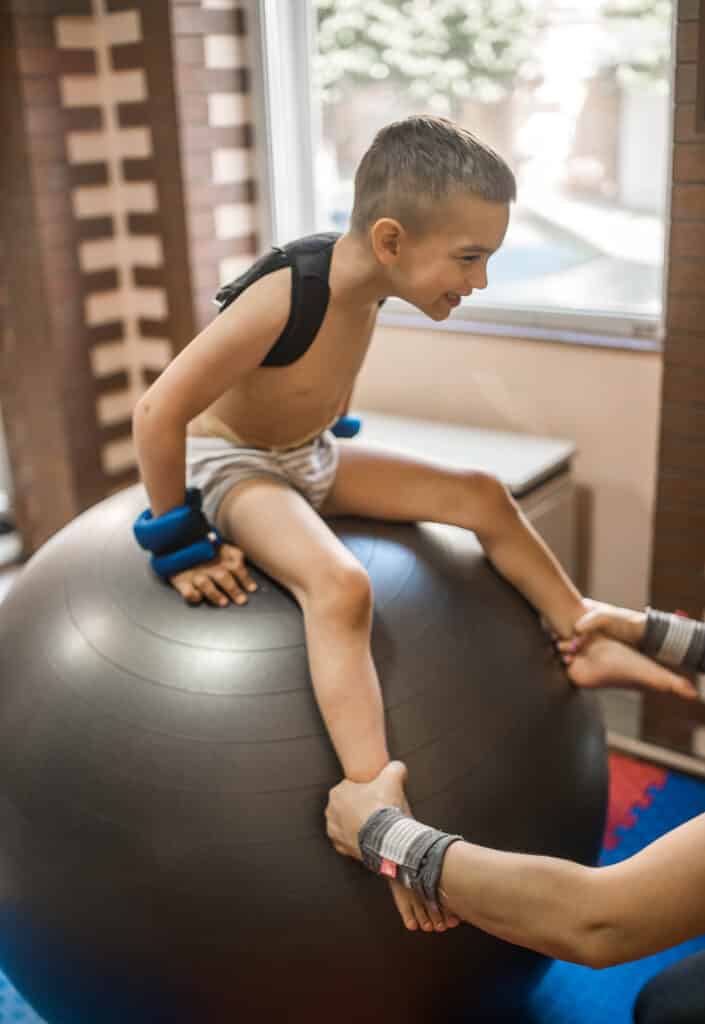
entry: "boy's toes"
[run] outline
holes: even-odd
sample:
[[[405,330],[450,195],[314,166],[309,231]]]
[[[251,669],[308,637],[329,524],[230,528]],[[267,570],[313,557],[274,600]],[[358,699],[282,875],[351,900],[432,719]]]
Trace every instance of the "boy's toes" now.
[[[397,882],[390,882],[390,887],[394,901],[400,916],[406,928],[411,931],[417,930],[419,926],[415,913],[414,907],[410,892]]]
[[[442,910],[437,904],[427,903],[425,906],[434,930],[440,932],[446,931],[447,926],[445,916]]]
[[[672,685],[673,692],[679,696],[688,699],[696,699],[699,695],[697,687],[689,680],[676,677],[676,679]]]
[[[425,932],[430,932],[434,930],[434,924],[431,918],[429,909],[425,903],[414,892],[412,895],[414,913],[421,929]]]

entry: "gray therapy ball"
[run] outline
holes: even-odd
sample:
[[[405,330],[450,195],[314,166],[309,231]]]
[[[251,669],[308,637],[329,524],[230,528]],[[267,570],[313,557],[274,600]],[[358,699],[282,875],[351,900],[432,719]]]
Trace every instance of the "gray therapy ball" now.
[[[145,491],[136,486],[95,506],[60,532],[31,560],[0,610],[0,962],[17,988],[51,1024],[231,1024],[247,1012],[260,1021],[427,1023],[516,999],[547,961],[465,926],[439,936],[404,931],[384,882],[334,852],[324,836],[323,809],[340,772],[311,693],[300,610],[290,596],[261,574],[259,591],[245,608],[187,607],[176,592],[156,579],[132,536],[131,523],[145,504]],[[334,529],[371,575],[376,601],[372,646],[383,686],[391,751],[409,764],[409,800],[418,818],[486,845],[595,862],[600,847],[606,803],[606,761],[602,726],[595,698],[571,687],[533,610],[488,564],[471,534],[452,528],[339,520]]]

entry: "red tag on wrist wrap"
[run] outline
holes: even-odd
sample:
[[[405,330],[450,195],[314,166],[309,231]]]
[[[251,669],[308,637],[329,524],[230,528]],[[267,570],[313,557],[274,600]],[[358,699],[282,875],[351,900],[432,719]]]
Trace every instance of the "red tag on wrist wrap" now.
[[[380,874],[390,878],[396,878],[397,874],[397,864],[385,858],[381,861],[380,870]]]

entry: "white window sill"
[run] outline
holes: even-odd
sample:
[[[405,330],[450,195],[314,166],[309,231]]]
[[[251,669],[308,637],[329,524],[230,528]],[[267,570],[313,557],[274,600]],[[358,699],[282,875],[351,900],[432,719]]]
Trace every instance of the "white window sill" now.
[[[413,306],[399,299],[389,299],[381,311],[377,321],[380,326],[400,327],[506,337],[510,339],[525,339],[643,352],[661,352],[662,329],[657,321],[647,316],[641,319],[616,317],[598,314],[574,314],[567,311],[534,310],[522,308],[474,306],[470,302],[457,307],[445,321],[436,321],[426,316]]]

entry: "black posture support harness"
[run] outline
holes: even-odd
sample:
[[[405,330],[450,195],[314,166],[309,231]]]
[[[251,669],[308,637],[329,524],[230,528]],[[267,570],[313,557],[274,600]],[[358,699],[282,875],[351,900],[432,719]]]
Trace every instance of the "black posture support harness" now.
[[[340,235],[331,232],[312,235],[294,241],[283,247],[274,247],[257,261],[242,275],[220,288],[214,299],[221,313],[248,287],[263,276],[286,267],[292,267],[292,284],[290,314],[284,330],[262,362],[261,366],[286,366],[301,358],[314,341],[324,319],[329,300],[329,276],[333,247]]]

